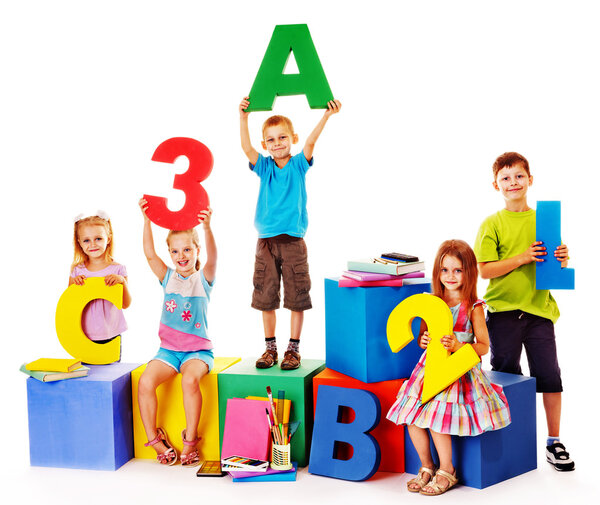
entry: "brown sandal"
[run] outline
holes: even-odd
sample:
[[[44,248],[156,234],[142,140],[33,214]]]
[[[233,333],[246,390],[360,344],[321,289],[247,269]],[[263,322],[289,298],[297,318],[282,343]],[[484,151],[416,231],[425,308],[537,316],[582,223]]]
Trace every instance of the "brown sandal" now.
[[[273,366],[278,363],[278,358],[277,351],[267,349],[262,355],[256,362],[255,367],[261,369],[265,369],[269,368]]]
[[[422,488],[428,484],[433,478],[435,473],[435,469],[431,469],[426,467],[421,467],[418,472],[417,477],[412,479],[407,482],[407,490],[410,492],[416,493],[420,492]],[[429,479],[425,480],[425,474],[429,475]],[[411,484],[415,484],[419,487],[410,487]]]
[[[281,370],[292,370],[296,369],[300,367],[301,359],[301,355],[297,352],[289,350],[285,352],[284,357],[281,363]]]
[[[176,451],[169,442],[167,438],[166,432],[161,428],[157,428],[157,436],[152,440],[145,443],[144,446],[153,446],[161,442],[162,442],[167,449],[164,453],[157,453],[157,459],[161,464],[168,465],[172,465],[177,462],[178,456]]]
[[[191,467],[196,466],[200,464],[200,458],[197,449],[188,454],[180,454],[181,465]],[[182,436],[183,444],[187,446],[191,446],[195,447],[200,441],[202,437],[199,437],[191,441],[187,441],[185,437],[186,435],[186,431],[185,428],[182,432]]]

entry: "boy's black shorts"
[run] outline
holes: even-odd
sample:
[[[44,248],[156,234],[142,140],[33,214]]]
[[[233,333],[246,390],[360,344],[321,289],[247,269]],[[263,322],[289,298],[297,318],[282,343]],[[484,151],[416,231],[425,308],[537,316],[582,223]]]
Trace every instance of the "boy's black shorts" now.
[[[558,363],[554,329],[552,320],[517,310],[502,312],[489,312],[486,319],[490,340],[492,370],[516,374],[522,374],[520,365],[521,351],[524,345],[528,361],[531,376],[536,378],[536,392],[548,393],[563,392],[560,368]]]

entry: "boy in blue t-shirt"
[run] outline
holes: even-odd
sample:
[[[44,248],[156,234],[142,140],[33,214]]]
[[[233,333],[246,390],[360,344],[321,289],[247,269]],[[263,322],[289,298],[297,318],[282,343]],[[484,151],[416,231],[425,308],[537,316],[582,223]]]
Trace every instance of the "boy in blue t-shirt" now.
[[[248,126],[249,112],[244,111],[249,105],[249,97],[245,97],[239,105],[241,146],[250,163],[250,169],[260,177],[260,186],[254,224],[259,234],[256,253],[252,307],[262,311],[266,350],[256,363],[256,368],[269,368],[278,362],[275,333],[276,323],[276,311],[280,303],[280,284],[283,277],[284,295],[284,307],[291,310],[291,336],[287,350],[281,363],[281,369],[290,370],[300,367],[299,342],[302,328],[304,311],[312,307],[309,292],[311,283],[309,277],[306,246],[303,239],[308,223],[306,207],[305,173],[314,161],[312,157],[315,144],[330,116],[340,111],[341,103],[336,100],[329,102],[327,110],[307,139],[302,152],[292,157],[291,145],[298,142],[298,135],[294,133],[292,122],[284,116],[272,116],[264,122],[262,130],[263,135],[262,146],[271,156],[267,158],[257,152],[251,144]]]

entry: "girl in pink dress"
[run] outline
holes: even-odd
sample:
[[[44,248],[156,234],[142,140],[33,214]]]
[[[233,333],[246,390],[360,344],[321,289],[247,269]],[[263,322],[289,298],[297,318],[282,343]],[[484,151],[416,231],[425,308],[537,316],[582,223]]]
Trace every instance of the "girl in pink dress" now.
[[[480,362],[456,381],[424,404],[421,403],[426,352],[424,352],[409,378],[400,388],[397,398],[386,417],[397,424],[407,424],[410,437],[421,461],[421,467],[417,477],[407,482],[408,491],[429,495],[442,494],[458,482],[452,462],[451,435],[469,436],[478,435],[485,431],[503,428],[510,423],[510,414],[507,401],[501,387],[491,383],[481,368]],[[433,294],[446,302],[452,312],[454,323],[453,334],[443,336],[440,341],[448,351],[455,352],[464,345],[470,344],[480,357],[489,350],[489,340],[483,307],[485,302],[477,299],[476,288],[478,272],[474,252],[466,242],[459,240],[448,240],[441,245],[434,263],[432,282]],[[435,471],[430,445],[428,430],[431,434],[440,462],[439,470]],[[431,339],[423,323],[419,340],[420,347],[426,349]]]
[[[84,285],[86,277],[104,277],[106,285],[111,286],[118,284],[123,284],[123,310],[131,304],[131,296],[128,289],[127,280],[127,273],[125,267],[113,261],[113,233],[109,217],[103,211],[98,211],[96,215],[85,217],[81,215],[76,218],[74,225],[74,258],[69,279],[69,284]],[[127,327],[122,311],[105,299],[98,299],[90,302],[85,308],[82,315],[82,328],[87,337],[98,343],[105,343],[120,335]]]

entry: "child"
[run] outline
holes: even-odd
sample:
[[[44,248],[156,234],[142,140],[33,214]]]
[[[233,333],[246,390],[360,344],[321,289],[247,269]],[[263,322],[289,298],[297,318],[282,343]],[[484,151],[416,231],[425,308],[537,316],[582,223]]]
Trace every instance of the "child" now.
[[[154,447],[159,463],[173,465],[179,456],[169,442],[164,430],[156,427],[157,405],[156,388],[181,371],[183,400],[186,422],[186,426],[182,433],[183,445],[180,462],[184,466],[197,466],[201,460],[196,447],[200,439],[197,433],[202,407],[202,397],[198,382],[213,368],[213,347],[207,333],[206,312],[216,273],[217,252],[215,240],[210,225],[212,210],[202,211],[198,217],[203,226],[207,258],[204,268],[200,270],[198,233],[194,230],[168,231],[167,244],[175,270],[168,268],[155,251],[150,219],[146,216],[147,200],[141,199],[139,203],[144,217],[143,240],[144,252],[152,271],[160,281],[165,293],[159,333],[161,343],[158,353],[148,364],[139,381],[138,396],[141,417],[148,439],[145,445]]]
[[[122,308],[126,309],[131,304],[131,297],[128,288],[126,267],[113,261],[113,234],[110,219],[104,212],[98,211],[96,215],[85,217],[81,215],[75,219],[74,228],[74,258],[69,279],[69,284],[84,285],[86,277],[105,277],[105,285],[112,286],[118,284],[123,284],[123,297]],[[105,343],[115,338],[127,329],[123,313],[107,300],[99,299],[90,302],[84,309],[82,316],[82,329],[89,339],[98,343]]]
[[[408,491],[429,495],[442,494],[458,482],[452,462],[451,435],[478,435],[485,431],[503,428],[510,423],[510,415],[506,398],[500,386],[490,384],[479,363],[460,378],[425,404],[421,404],[426,354],[424,352],[411,375],[400,388],[397,399],[386,416],[397,424],[407,424],[410,437],[420,458],[421,466],[417,477],[407,482]],[[433,294],[444,300],[450,308],[454,322],[454,334],[441,337],[441,341],[447,351],[454,352],[469,343],[480,357],[488,351],[489,343],[483,308],[484,302],[477,299],[476,287],[477,279],[477,265],[474,253],[466,242],[459,240],[449,240],[442,243],[435,259],[432,278]],[[427,429],[430,430],[440,461],[440,468],[435,473]],[[419,346],[425,349],[431,340],[423,322],[419,339]]]
[[[302,153],[292,156],[291,145],[298,142],[298,138],[289,119],[282,116],[272,116],[264,122],[262,130],[263,138],[261,145],[272,156],[266,159],[254,149],[250,141],[248,122],[249,113],[245,111],[249,104],[249,97],[245,97],[239,105],[241,145],[250,163],[250,167],[261,179],[255,218],[255,223],[259,236],[256,252],[252,307],[262,311],[266,350],[256,363],[256,368],[269,368],[278,362],[275,334],[276,324],[276,311],[280,303],[280,282],[283,277],[284,293],[284,307],[291,310],[291,337],[280,368],[288,371],[300,367],[299,342],[303,323],[304,311],[312,307],[309,291],[311,286],[308,268],[306,244],[303,239],[307,226],[305,175],[312,163],[315,144],[330,116],[340,111],[341,104],[338,100],[328,102],[328,109],[307,139]]]
[[[526,350],[531,376],[535,377],[537,391],[542,393],[548,428],[546,451],[547,461],[560,471],[574,471],[574,463],[559,438],[562,384],[555,343],[554,324],[560,315],[557,304],[548,290],[535,290],[535,263],[543,261],[547,250],[536,238],[535,211],[527,204],[527,192],[533,181],[527,160],[519,153],[507,152],[497,158],[493,166],[494,188],[501,193],[505,201],[505,208],[490,216],[482,223],[476,239],[475,248],[481,278],[490,280],[485,296],[488,306],[487,324],[491,341],[491,363],[493,370],[521,374],[520,360],[522,345]],[[564,268],[567,264],[568,248],[562,244],[554,252],[554,256]]]

